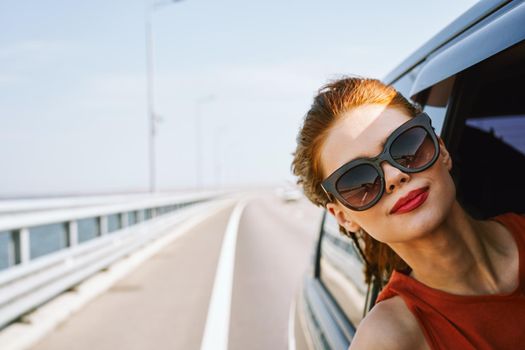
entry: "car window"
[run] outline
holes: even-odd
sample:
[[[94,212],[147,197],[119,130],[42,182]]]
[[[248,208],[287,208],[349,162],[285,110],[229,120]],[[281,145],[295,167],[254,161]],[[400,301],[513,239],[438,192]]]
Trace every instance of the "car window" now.
[[[433,86],[426,90],[421,92],[414,96],[410,96],[410,91],[414,83],[418,73],[422,69],[420,64],[404,75],[392,84],[400,93],[411,101],[421,104],[424,111],[432,118],[432,125],[439,136],[446,116],[447,108],[455,79],[455,75],[450,77]]]
[[[404,74],[398,79],[394,82],[391,85],[405,97],[408,99],[412,98],[409,93],[421,68],[421,65],[418,65],[410,70],[410,71]]]
[[[450,99],[455,80],[455,76],[452,76],[435,85],[425,92],[427,95],[425,104],[423,110],[432,118],[432,125],[438,135],[440,135],[442,130]]]
[[[521,155],[525,155],[525,136],[523,132],[525,129],[525,114],[517,114],[519,115],[501,116],[492,116],[480,118],[473,117],[466,120],[466,127],[472,129],[476,129],[478,133],[490,134],[491,138],[498,140],[514,151],[521,153]]]
[[[470,92],[467,99],[461,101],[462,105],[458,109],[458,118],[450,133],[454,137],[452,145],[453,172],[457,187],[458,198],[463,205],[474,217],[485,218],[511,211],[525,214],[525,187],[522,182],[525,177],[525,90],[522,85],[525,78],[524,44],[512,51],[507,51],[479,65],[464,73],[462,90]]]
[[[333,215],[327,214],[325,218],[321,243],[320,262],[320,279],[323,284],[331,295],[336,301],[352,324],[356,327],[362,319],[364,310],[367,290],[367,286],[364,280],[363,267],[363,261],[353,242],[349,237],[342,235],[339,231],[339,226]]]

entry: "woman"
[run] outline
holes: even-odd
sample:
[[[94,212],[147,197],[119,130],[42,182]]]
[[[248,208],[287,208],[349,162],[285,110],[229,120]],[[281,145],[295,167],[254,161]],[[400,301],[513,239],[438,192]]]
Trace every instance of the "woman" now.
[[[365,274],[367,282],[376,279],[385,285],[375,305],[359,326],[350,349],[518,349],[525,346],[525,220],[520,214],[508,213],[486,220],[475,220],[459,205],[455,197],[455,185],[449,172],[454,164],[442,140],[434,133],[429,117],[395,90],[377,80],[352,77],[332,82],[319,91],[299,133],[292,168],[307,197],[315,204],[322,206],[337,219],[341,231],[353,239],[366,261]]]

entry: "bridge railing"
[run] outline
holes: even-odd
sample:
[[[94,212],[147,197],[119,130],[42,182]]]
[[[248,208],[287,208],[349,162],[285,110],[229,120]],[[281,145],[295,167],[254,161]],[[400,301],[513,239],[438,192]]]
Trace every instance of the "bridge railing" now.
[[[121,203],[109,203],[97,206],[57,209],[48,211],[28,212],[0,216],[0,328],[55,296],[79,283],[83,280],[159,236],[186,216],[196,204],[215,198],[219,193],[201,193],[201,194],[169,196],[154,196]]]

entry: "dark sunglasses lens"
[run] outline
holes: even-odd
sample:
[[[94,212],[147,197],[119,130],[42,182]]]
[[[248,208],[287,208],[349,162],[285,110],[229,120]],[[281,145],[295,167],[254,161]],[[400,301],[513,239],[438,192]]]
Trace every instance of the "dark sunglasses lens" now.
[[[360,208],[365,206],[373,201],[377,197],[381,190],[381,180],[380,175],[376,169],[372,166],[367,164],[362,164],[351,169],[342,175],[336,183],[336,189],[346,202],[355,208]]]
[[[406,131],[397,137],[390,147],[390,153],[392,157],[397,163],[406,168],[415,169],[421,168],[429,164],[429,163],[434,157],[436,152],[436,148],[432,139],[426,130],[421,127],[415,127]]]

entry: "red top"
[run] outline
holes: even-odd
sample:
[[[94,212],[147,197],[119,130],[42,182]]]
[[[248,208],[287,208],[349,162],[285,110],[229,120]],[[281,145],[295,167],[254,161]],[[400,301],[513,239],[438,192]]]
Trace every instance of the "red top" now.
[[[401,272],[394,271],[389,281],[378,297],[376,303],[398,295],[402,298],[409,309],[416,318],[431,349],[474,349],[478,350],[507,349],[525,349],[525,217],[511,212],[490,218],[503,224],[513,235],[517,243],[519,254],[519,286],[510,294],[474,295],[464,296],[451,294],[428,286]]]

